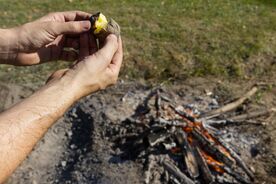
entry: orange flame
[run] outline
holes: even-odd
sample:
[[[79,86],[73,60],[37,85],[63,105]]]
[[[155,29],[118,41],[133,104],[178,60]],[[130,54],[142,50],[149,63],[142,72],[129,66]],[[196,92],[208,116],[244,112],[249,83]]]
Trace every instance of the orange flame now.
[[[229,152],[221,145],[220,144],[207,130],[203,127],[202,122],[192,122],[183,117],[184,120],[188,122],[188,126],[187,127],[183,127],[183,130],[188,133],[189,133],[193,130],[192,129],[196,127],[208,140],[214,143],[219,147],[220,151],[224,154],[229,158],[233,160]],[[188,111],[188,112],[191,116],[196,117],[195,115],[190,112],[192,111]]]
[[[224,173],[224,171],[222,167],[223,166],[225,165],[223,163],[216,160],[212,157],[203,151],[201,151],[201,153],[204,159],[206,160],[207,164],[211,166],[216,172],[220,173]]]
[[[189,134],[187,138],[188,138],[188,141],[191,145],[193,143],[193,139],[191,134]]]
[[[196,128],[210,141],[216,145],[221,152],[229,158],[233,160],[232,156],[231,155],[225,147],[219,143],[219,141],[208,132],[204,127],[202,123],[203,122],[193,122],[189,120],[183,116],[181,116],[183,120],[187,123],[187,126],[183,127],[182,126],[182,130],[188,134],[188,140],[191,145],[193,142],[193,136],[190,134],[194,128]],[[224,173],[224,169],[221,167],[225,165],[203,151],[201,151],[203,157],[206,161],[208,165],[210,165],[213,169],[219,173]],[[189,114],[191,116],[195,118],[197,118],[197,117],[191,110],[187,109],[185,109],[185,112]],[[179,153],[180,149],[179,148],[175,148],[171,150],[174,153]]]
[[[175,148],[171,148],[171,152],[174,154],[176,154],[182,151],[181,150],[179,147],[173,147]]]

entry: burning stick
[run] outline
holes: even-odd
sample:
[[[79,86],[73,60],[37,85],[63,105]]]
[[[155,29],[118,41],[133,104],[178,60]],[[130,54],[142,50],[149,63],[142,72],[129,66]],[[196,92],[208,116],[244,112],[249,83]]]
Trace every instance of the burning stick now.
[[[205,159],[208,165],[209,165],[214,168],[214,169],[220,173],[224,173],[224,172],[228,174],[238,181],[244,184],[248,184],[252,183],[250,181],[246,179],[238,173],[234,172],[232,168],[231,167],[233,166],[226,167],[228,166],[226,166],[222,163],[215,160],[210,156],[205,153],[206,152],[201,151],[202,155]]]
[[[165,169],[171,174],[178,179],[183,183],[188,184],[196,184],[182,172],[178,169],[178,167],[173,164],[173,163],[166,159],[162,160],[161,161],[162,166],[163,164],[164,169]]]
[[[190,176],[195,179],[196,178],[199,176],[198,166],[194,153],[193,149],[190,145],[187,139],[186,133],[182,130],[178,131],[177,131],[175,135],[177,141],[180,146],[181,150],[183,154],[185,163],[187,167],[186,167]]]
[[[192,122],[195,122],[196,120],[194,117],[183,111],[181,111],[176,108],[172,105],[170,103],[169,107],[173,109],[177,114],[186,119]]]
[[[211,184],[214,183],[214,177],[213,177],[209,168],[200,151],[198,147],[196,147],[194,152],[199,166],[202,166],[198,168],[200,169],[200,170],[205,183],[207,184]]]
[[[244,103],[244,101],[254,95],[257,91],[258,90],[257,87],[253,87],[252,89],[243,96],[237,100],[222,107],[206,113],[203,117],[203,118],[208,119],[210,119],[218,116],[223,113],[228,112],[236,108],[243,103]]]
[[[225,148],[235,160],[237,165],[243,169],[244,171],[249,177],[251,181],[254,181],[254,176],[252,172],[250,170],[242,160],[238,154],[227,144],[223,141],[217,137],[218,138],[216,138],[218,142],[219,140],[219,143],[223,145]]]
[[[203,135],[202,135],[198,129],[194,128],[191,133],[204,148],[207,151],[211,154],[215,156],[220,160],[222,161],[227,165],[231,166],[236,163],[234,161],[232,158],[230,158],[223,153],[221,151],[216,145],[215,143],[211,142]]]
[[[255,180],[254,179],[254,177],[252,173],[249,169],[241,159],[235,152],[232,152],[233,155],[232,155],[236,161],[238,166],[240,166],[246,173],[248,175],[251,181],[250,181],[245,180],[244,177],[241,176],[236,173],[232,172],[232,176],[240,181],[242,181],[244,183],[252,183],[250,182]],[[228,171],[227,173],[229,173],[231,175]]]

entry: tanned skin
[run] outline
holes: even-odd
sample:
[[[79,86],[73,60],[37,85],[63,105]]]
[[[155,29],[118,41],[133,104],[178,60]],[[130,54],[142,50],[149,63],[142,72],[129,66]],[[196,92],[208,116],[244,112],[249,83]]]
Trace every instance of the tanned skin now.
[[[0,29],[0,61],[2,64],[23,65],[30,65],[59,60],[73,61],[77,61],[72,67],[54,72],[45,85],[29,97],[0,114],[0,183],[4,182],[27,156],[32,150],[36,144],[53,124],[65,113],[68,108],[81,98],[99,90],[104,89],[108,86],[116,83],[123,58],[122,41],[114,35],[109,35],[104,42],[102,47],[98,51],[95,39],[89,31],[91,26],[88,20],[91,15],[87,13],[78,11],[64,12],[52,13],[40,19],[22,26],[10,29]],[[65,47],[79,50],[79,53],[68,49],[63,50]]]

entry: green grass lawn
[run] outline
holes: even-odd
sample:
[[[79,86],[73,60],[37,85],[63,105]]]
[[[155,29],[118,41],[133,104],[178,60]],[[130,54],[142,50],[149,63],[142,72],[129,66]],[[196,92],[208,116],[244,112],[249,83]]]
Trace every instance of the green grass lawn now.
[[[181,1],[173,0],[101,0],[88,1],[82,0],[46,0],[42,1],[36,0],[23,1],[7,0],[0,0],[0,24],[2,28],[19,25],[37,18],[49,12],[71,10],[76,9],[91,12],[101,11],[108,16],[118,21],[122,28],[122,34],[124,42],[124,64],[121,74],[121,78],[140,79],[145,79],[150,82],[177,81],[196,76],[209,77],[219,77],[226,80],[249,79],[259,79],[275,77],[276,69],[276,0],[185,0]],[[61,62],[29,67],[22,67],[0,66],[0,76],[9,81],[41,83],[54,69],[65,67],[66,63]]]

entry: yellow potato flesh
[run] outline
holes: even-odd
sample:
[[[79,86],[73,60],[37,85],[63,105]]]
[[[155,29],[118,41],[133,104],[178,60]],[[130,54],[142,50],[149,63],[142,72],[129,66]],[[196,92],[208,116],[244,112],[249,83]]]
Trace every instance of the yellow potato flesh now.
[[[98,34],[102,31],[100,30],[106,29],[106,28],[108,24],[108,22],[106,18],[103,14],[100,14],[96,22],[95,23],[95,27],[94,34]]]

